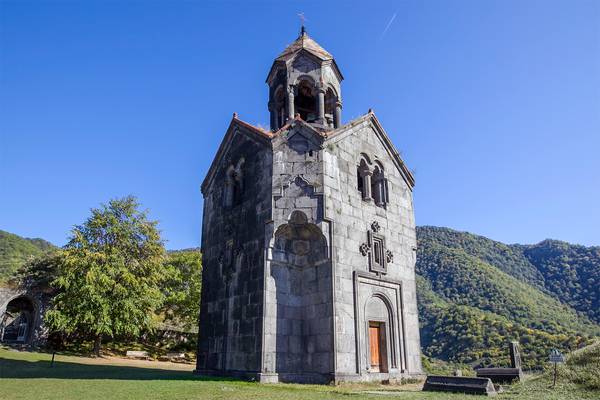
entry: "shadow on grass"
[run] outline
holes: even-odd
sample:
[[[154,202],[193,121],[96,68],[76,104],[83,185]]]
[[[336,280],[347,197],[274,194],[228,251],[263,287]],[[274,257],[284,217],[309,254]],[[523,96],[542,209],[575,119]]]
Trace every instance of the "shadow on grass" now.
[[[120,380],[168,380],[233,381],[240,381],[233,378],[205,376],[199,376],[187,371],[176,371],[160,369],[142,368],[127,366],[93,365],[74,363],[55,360],[53,368],[50,361],[41,360],[32,362],[28,361],[0,358],[0,378],[27,379],[45,378],[58,379],[97,379]]]

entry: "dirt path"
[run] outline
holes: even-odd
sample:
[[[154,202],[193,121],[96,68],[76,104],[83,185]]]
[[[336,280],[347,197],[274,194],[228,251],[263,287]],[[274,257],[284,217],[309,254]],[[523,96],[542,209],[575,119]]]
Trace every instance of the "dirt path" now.
[[[145,360],[129,359],[112,356],[104,356],[100,358],[96,358],[79,356],[56,355],[56,361],[71,362],[83,364],[94,365],[126,366],[140,368],[157,369],[179,371],[187,371],[191,372],[196,367],[192,364],[187,364],[159,361],[151,361]]]

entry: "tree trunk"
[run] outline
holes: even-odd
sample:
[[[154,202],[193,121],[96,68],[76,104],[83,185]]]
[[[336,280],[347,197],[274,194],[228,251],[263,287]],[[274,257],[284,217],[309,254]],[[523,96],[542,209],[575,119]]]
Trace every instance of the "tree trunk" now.
[[[97,334],[96,338],[95,336],[93,352],[96,357],[100,357],[100,353],[102,336],[101,334]]]

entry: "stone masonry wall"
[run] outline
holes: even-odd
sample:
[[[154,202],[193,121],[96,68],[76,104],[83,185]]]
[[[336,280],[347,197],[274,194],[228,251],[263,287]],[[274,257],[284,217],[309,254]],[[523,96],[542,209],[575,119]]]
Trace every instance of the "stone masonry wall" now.
[[[213,182],[205,196],[202,238],[203,264],[203,282],[197,370],[237,371],[260,371],[261,365],[264,263],[264,247],[265,223],[271,218],[271,174],[272,156],[270,145],[259,142],[241,128],[232,140],[231,147],[219,165]],[[242,203],[229,208],[224,206],[226,175],[228,166],[237,164],[241,158],[245,159],[242,167],[244,186]]]
[[[399,360],[396,370],[390,369],[390,373],[421,374],[420,347],[415,282],[416,240],[412,193],[409,187],[392,161],[386,149],[375,133],[375,129],[369,119],[359,119],[356,125],[348,127],[346,131],[325,141],[323,158],[324,168],[324,187],[326,213],[334,219],[333,251],[335,271],[336,376],[367,374],[367,339],[364,329],[365,320],[356,321],[356,317],[361,316],[368,298],[359,296],[355,300],[355,293],[382,292],[393,304],[398,291],[398,310],[392,310],[397,313],[399,334],[397,349]],[[386,209],[375,206],[374,202],[363,201],[357,184],[357,167],[362,153],[367,154],[371,160],[377,160],[383,165],[389,188],[389,203]],[[380,234],[385,236],[386,246],[393,254],[393,261],[387,265],[387,274],[378,277],[369,270],[368,259],[359,252],[360,245],[367,241],[367,233],[375,220],[380,225]],[[359,280],[358,273],[394,283],[388,284]],[[386,289],[373,290],[378,286],[391,286]]]
[[[198,370],[256,373],[262,382],[292,381],[299,382],[326,382],[330,380],[369,380],[396,379],[422,373],[415,282],[416,235],[411,188],[395,165],[393,156],[382,142],[382,134],[369,116],[358,119],[327,138],[300,122],[294,122],[288,130],[277,135],[267,145],[240,134],[234,139],[205,195],[202,244],[204,259]],[[357,166],[363,156],[381,165],[388,183],[389,201],[384,209],[362,199],[357,182]],[[223,207],[226,171],[242,157],[245,181],[244,202],[231,208]],[[383,371],[372,370],[369,358],[369,320],[383,323],[385,334]],[[360,248],[374,232],[385,239],[387,269],[383,272],[372,271],[369,266],[370,258]]]
[[[333,325],[332,282],[330,256],[330,224],[324,216],[324,202],[322,190],[322,139],[300,125],[296,125],[285,136],[274,138],[273,193],[273,233],[269,248],[266,269],[264,373],[278,374],[277,381],[327,382],[333,370]]]

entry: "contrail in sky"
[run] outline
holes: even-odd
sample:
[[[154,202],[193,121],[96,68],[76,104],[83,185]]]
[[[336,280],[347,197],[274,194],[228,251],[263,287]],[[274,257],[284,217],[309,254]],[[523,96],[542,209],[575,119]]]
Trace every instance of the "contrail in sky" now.
[[[397,11],[396,13],[394,13],[387,25],[382,33],[380,37],[380,39],[381,41],[389,29],[395,19],[397,15]]]

